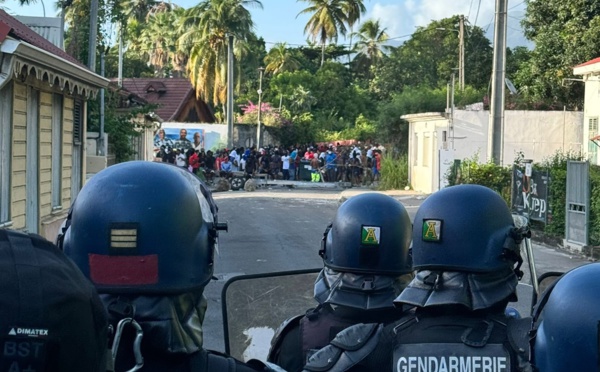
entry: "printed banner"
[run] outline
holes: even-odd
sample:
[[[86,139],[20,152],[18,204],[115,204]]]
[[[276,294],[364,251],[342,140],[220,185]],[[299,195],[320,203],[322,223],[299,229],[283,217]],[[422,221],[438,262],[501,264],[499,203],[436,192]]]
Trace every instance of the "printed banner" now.
[[[524,167],[519,167],[515,165],[513,168],[511,202],[513,212],[527,216],[532,220],[540,221],[546,223],[549,215],[548,194],[549,176],[547,171],[541,171],[533,169],[529,170]],[[531,171],[531,176],[526,175]]]

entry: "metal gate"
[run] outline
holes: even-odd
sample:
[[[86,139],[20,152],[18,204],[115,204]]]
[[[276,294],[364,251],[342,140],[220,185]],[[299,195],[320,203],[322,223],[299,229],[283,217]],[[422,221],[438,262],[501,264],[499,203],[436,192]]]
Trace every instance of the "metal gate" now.
[[[565,236],[567,242],[582,246],[588,245],[588,240],[589,234],[588,230],[589,220],[590,194],[589,167],[589,162],[575,161],[568,161],[567,166],[566,203],[565,224]]]

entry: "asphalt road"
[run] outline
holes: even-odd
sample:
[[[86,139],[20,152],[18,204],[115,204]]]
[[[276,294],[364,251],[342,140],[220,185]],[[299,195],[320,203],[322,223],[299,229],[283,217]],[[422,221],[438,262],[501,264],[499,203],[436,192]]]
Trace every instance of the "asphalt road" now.
[[[204,342],[206,348],[225,352],[224,340],[221,292],[226,281],[235,276],[245,274],[256,274],[322,267],[322,262],[318,254],[325,227],[332,221],[340,201],[357,193],[370,191],[353,189],[344,191],[336,190],[302,190],[277,187],[276,189],[255,192],[233,191],[213,194],[219,207],[219,221],[228,221],[229,231],[221,234],[218,254],[215,265],[215,280],[204,290],[208,300],[208,309],[204,323]],[[554,248],[533,244],[534,253],[538,275],[547,271],[564,271],[588,262],[579,256],[566,253]],[[425,196],[406,192],[396,192],[392,195],[404,204],[412,219]],[[522,281],[528,281],[528,272]],[[306,309],[297,309],[300,313]]]

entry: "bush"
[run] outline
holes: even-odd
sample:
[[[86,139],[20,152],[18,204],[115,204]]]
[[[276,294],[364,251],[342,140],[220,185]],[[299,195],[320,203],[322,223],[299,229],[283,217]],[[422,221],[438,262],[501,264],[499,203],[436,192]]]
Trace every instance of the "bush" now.
[[[387,154],[381,157],[381,171],[379,189],[383,190],[398,189],[404,189],[408,184],[408,159],[407,155],[402,155],[397,157]]]
[[[504,167],[491,162],[485,163],[479,163],[478,155],[474,155],[472,158],[463,160],[460,164],[457,169],[452,169],[446,174],[446,178],[450,186],[461,184],[476,184],[484,186],[494,190],[500,194],[509,206],[510,205],[511,193],[511,178],[512,166]]]

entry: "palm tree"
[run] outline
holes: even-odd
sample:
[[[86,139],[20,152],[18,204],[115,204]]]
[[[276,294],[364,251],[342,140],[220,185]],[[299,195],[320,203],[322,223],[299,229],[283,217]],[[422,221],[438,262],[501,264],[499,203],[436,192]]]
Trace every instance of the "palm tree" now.
[[[264,60],[266,66],[265,69],[267,73],[271,72],[274,76],[284,71],[288,71],[292,72],[300,68],[300,63],[294,56],[287,48],[287,44],[285,43],[278,43],[272,48],[270,50]]]
[[[178,47],[189,55],[187,69],[190,79],[196,90],[198,96],[216,105],[226,102],[227,84],[227,35],[233,35],[237,42],[245,41],[252,32],[254,26],[251,15],[245,6],[257,6],[262,8],[262,3],[258,0],[204,0],[195,7],[189,9],[181,25],[184,32],[178,41]]]
[[[325,47],[327,41],[337,41],[339,35],[345,36],[347,30],[345,25],[348,21],[348,17],[344,9],[345,0],[302,0],[310,3],[309,7],[301,11],[298,15],[303,14],[312,14],[312,15],[305,27],[304,32],[309,34],[314,41],[318,40],[322,46],[321,61],[321,67],[324,63]]]
[[[380,60],[384,55],[383,50],[389,48],[383,44],[385,44],[389,38],[385,28],[381,28],[379,20],[368,20],[360,26],[359,31],[353,34],[358,38],[355,49],[358,53],[356,59],[359,65],[361,65],[368,71],[372,65]]]
[[[317,99],[314,97],[310,91],[301,85],[295,88],[291,96],[291,108],[296,109],[300,112],[309,112],[312,106],[317,103]]]
[[[366,8],[363,3],[363,0],[344,0],[343,5],[343,9],[347,16],[347,23],[349,27],[350,31],[349,49],[352,50],[353,46],[352,43],[352,39],[354,32],[354,25],[359,21],[361,16],[366,12]],[[350,53],[348,56],[350,63]]]
[[[121,4],[123,11],[123,15],[128,19],[134,19],[138,21],[138,22],[142,22],[147,19],[147,17],[151,9],[161,2],[160,1],[154,0],[124,0]]]
[[[188,56],[176,47],[176,43],[180,36],[178,27],[174,27],[181,19],[185,10],[179,7],[175,7],[170,11],[152,12],[148,14],[147,21],[141,31],[136,43],[132,43],[131,49],[148,59],[149,63],[155,68],[155,73],[160,76],[164,76],[165,69],[169,69],[175,72],[179,76],[185,69]],[[138,21],[133,19],[129,22],[135,23]]]

